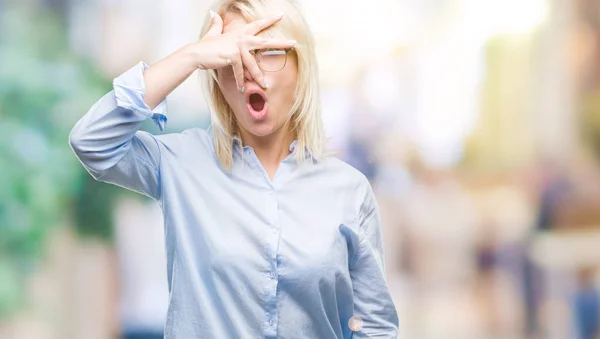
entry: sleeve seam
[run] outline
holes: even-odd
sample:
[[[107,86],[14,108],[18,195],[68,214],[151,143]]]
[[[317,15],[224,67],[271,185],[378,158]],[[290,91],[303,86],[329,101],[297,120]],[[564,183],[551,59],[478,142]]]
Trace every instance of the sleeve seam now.
[[[135,157],[136,159],[137,160],[144,163],[149,166],[153,169],[158,172],[158,168],[153,165],[149,162],[142,158],[136,155]]]
[[[359,244],[356,253],[351,261],[349,266],[349,270],[352,270],[357,261],[358,261],[359,255],[362,251],[365,246],[365,242],[362,237],[359,240]]]
[[[158,152],[158,167],[156,168],[157,174],[157,200],[163,201],[162,200],[162,177],[161,173],[162,159],[162,152],[157,138],[153,136],[152,140],[153,139],[156,145]]]
[[[364,236],[365,232],[364,227],[366,221],[373,217],[375,210],[371,208],[368,213],[364,213],[366,206],[368,194],[368,186],[363,186],[362,202],[361,203],[355,220],[358,225],[359,245],[357,250],[350,264],[350,269],[352,269],[358,259],[360,254],[363,250],[366,245],[366,241]],[[363,180],[367,180],[365,176]]]

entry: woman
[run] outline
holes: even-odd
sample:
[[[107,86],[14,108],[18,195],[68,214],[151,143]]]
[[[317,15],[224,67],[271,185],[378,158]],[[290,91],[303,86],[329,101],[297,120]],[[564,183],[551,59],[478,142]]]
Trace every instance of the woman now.
[[[379,213],[371,187],[365,177],[347,164],[325,154],[314,47],[307,25],[294,4],[283,0],[226,0],[218,3],[198,42],[187,45],[150,67],[140,63],[114,80],[114,90],[103,97],[77,122],[70,135],[70,144],[83,165],[95,179],[125,187],[156,199],[163,209],[170,298],[165,338],[396,338],[398,319],[386,282]],[[211,106],[212,124],[208,131],[193,127],[180,133],[153,135],[137,129],[146,118],[153,118],[162,131],[165,123],[166,96],[198,68],[205,70],[207,94]]]

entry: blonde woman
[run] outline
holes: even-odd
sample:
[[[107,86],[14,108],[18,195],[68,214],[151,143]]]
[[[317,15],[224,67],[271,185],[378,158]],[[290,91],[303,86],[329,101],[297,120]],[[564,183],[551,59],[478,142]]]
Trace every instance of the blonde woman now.
[[[225,0],[216,4],[198,42],[187,45],[150,67],[141,62],[114,80],[114,89],[98,101],[75,125],[70,135],[70,144],[87,171],[97,180],[118,185],[146,195],[158,201],[163,210],[170,300],[164,338],[224,338],[396,338],[398,318],[386,281],[381,228],[378,209],[371,186],[361,173],[325,152],[314,44],[306,23],[294,3],[283,0]],[[210,104],[212,125],[208,130],[193,128],[177,133],[154,135],[137,129],[144,120],[152,118],[162,131],[166,120],[166,96],[200,67],[206,77],[207,98]]]

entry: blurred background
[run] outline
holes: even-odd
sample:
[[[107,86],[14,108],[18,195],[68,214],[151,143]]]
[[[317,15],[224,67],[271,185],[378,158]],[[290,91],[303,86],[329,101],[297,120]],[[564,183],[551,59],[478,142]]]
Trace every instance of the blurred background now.
[[[381,206],[388,282],[400,315],[400,338],[435,339],[597,338],[600,318],[600,207],[600,0],[380,0],[367,2],[354,0],[302,0],[303,9],[316,37],[329,146],[371,180]],[[168,302],[161,214],[158,205],[129,191],[93,181],[76,159],[67,142],[70,129],[95,101],[111,89],[112,79],[141,60],[153,63],[196,38],[212,2],[204,0],[0,0],[0,339],[160,338]],[[209,124],[209,115],[195,75],[170,95],[168,133]],[[150,122],[143,129],[159,133]]]

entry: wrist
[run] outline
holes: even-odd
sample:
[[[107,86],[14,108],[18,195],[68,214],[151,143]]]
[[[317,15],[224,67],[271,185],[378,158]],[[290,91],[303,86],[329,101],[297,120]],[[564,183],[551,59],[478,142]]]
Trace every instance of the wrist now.
[[[199,62],[201,58],[197,47],[194,42],[181,48],[178,52],[180,61],[185,67],[191,71],[197,70],[200,64]]]
[[[183,48],[182,52],[187,66],[188,64],[190,68],[194,70],[201,68],[202,63],[202,59],[201,50],[198,42],[194,42],[187,45]]]

